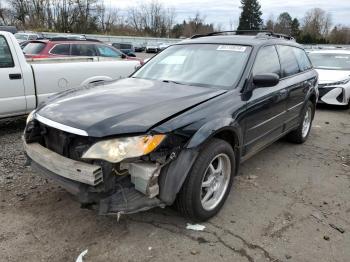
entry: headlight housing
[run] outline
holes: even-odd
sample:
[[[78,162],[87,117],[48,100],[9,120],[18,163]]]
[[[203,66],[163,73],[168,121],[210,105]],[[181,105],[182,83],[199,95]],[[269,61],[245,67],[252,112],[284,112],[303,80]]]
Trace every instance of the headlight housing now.
[[[105,160],[112,163],[117,163],[125,159],[129,158],[138,157],[149,153],[156,149],[159,144],[165,139],[165,135],[147,135],[143,136],[129,137],[123,138],[119,138],[108,140],[98,142],[93,145],[83,154],[82,159],[100,159]]]
[[[35,110],[34,110],[30,112],[26,120],[26,124],[27,124],[34,119],[34,116]]]
[[[323,87],[333,86],[342,85],[346,84],[350,82],[350,78],[349,78],[339,81],[331,83],[322,84]]]

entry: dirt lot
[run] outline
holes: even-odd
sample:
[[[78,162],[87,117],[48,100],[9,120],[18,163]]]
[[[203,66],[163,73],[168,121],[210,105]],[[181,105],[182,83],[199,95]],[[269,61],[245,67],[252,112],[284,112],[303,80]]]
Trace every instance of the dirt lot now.
[[[119,223],[116,217],[99,217],[92,211],[80,209],[79,205],[68,194],[53,183],[39,177],[24,166],[25,160],[20,139],[25,120],[21,119],[0,124],[0,261],[74,261],[81,252],[88,248],[84,261],[248,261],[300,261],[304,262],[335,261],[350,262],[350,110],[338,110],[334,108],[320,108],[317,113],[310,139],[303,145],[294,145],[282,140],[276,143],[244,163],[236,180],[223,210],[209,222],[203,223],[206,227],[203,232],[190,231],[185,229],[187,221],[170,208],[154,210],[134,215],[122,216]]]

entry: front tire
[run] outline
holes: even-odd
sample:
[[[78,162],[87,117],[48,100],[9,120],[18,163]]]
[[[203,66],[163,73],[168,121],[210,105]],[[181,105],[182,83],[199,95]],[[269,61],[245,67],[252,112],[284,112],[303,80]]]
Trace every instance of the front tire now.
[[[300,124],[299,125],[297,129],[291,132],[287,135],[287,139],[291,142],[295,143],[300,144],[304,143],[307,139],[310,133],[312,125],[312,123],[315,111],[315,105],[310,101],[308,101],[303,113]]]
[[[175,203],[178,210],[185,216],[195,221],[204,221],[212,217],[217,214],[223,205],[230,191],[235,173],[235,156],[231,145],[225,141],[218,139],[213,139],[204,146],[186,179],[178,195]]]

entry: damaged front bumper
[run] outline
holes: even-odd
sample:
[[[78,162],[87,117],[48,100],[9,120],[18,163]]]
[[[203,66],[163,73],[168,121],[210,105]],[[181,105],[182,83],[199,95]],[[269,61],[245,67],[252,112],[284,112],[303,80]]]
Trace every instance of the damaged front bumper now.
[[[87,163],[73,160],[60,155],[44,147],[38,143],[26,143],[24,140],[24,147],[33,170],[56,181],[61,187],[77,197],[79,201],[83,206],[97,209],[100,215],[113,214],[129,214],[147,210],[156,207],[164,207],[165,205],[160,199],[156,197],[159,193],[158,178],[160,172],[160,168],[158,164],[146,163],[131,163],[123,164],[122,174],[109,166],[100,165]],[[103,185],[107,183],[113,184],[114,187]]]

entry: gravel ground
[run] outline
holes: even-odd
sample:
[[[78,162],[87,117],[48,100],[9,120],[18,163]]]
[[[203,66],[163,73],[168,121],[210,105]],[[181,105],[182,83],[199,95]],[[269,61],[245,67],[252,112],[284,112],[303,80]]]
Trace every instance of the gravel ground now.
[[[349,262],[350,255],[350,110],[341,110],[334,108],[318,108],[316,117],[309,140],[303,145],[290,144],[282,139],[258,154],[243,164],[233,186],[229,197],[221,212],[207,223],[203,223],[206,227],[203,232],[190,231],[185,229],[187,221],[170,208],[152,210],[147,212],[121,217],[119,223],[114,216],[98,216],[95,212],[81,209],[71,196],[52,182],[44,179],[33,173],[30,168],[24,167],[25,161],[21,143],[21,133],[25,123],[24,118],[0,123],[0,248],[1,252],[0,261],[74,261],[81,252],[88,249],[84,261],[246,261],[299,261],[303,262],[336,261]]]

